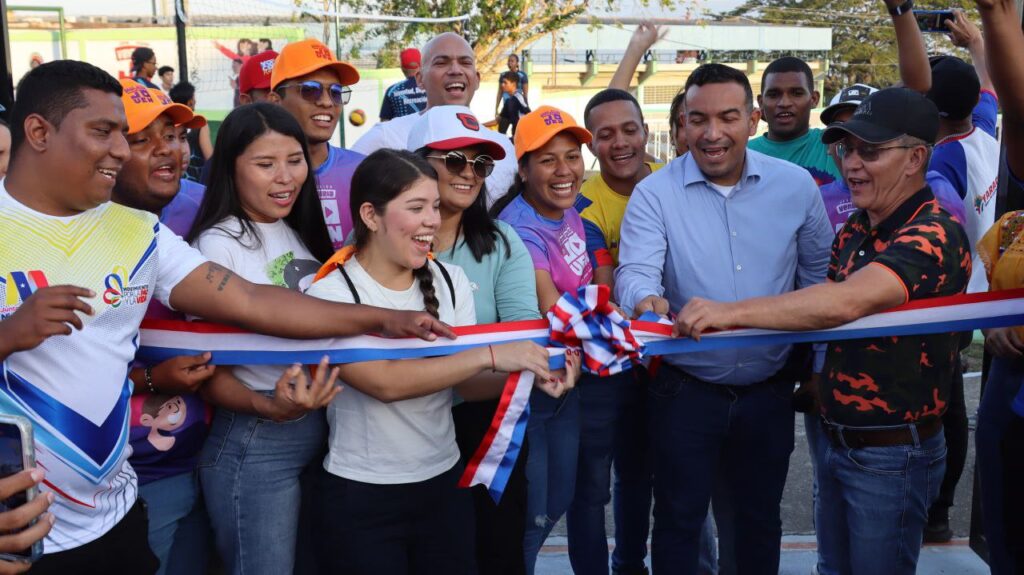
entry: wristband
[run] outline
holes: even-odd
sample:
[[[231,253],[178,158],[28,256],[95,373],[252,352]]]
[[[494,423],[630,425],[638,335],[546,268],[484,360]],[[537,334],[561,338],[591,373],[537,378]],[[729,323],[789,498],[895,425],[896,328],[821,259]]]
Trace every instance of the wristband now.
[[[889,14],[894,17],[897,17],[901,15],[912,11],[914,5],[912,0],[906,0],[896,7],[888,8]]]
[[[152,368],[147,366],[144,370],[144,377],[145,383],[149,392],[156,395],[157,391],[153,385],[152,374]]]

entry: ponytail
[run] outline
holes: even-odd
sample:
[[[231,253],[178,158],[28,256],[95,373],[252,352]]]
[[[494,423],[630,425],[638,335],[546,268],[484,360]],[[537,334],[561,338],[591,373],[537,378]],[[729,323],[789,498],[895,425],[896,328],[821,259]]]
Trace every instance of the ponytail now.
[[[430,268],[430,259],[427,259],[424,265],[417,269],[413,270],[413,275],[417,282],[422,293],[426,312],[439,320],[439,305],[433,280],[433,274]]]

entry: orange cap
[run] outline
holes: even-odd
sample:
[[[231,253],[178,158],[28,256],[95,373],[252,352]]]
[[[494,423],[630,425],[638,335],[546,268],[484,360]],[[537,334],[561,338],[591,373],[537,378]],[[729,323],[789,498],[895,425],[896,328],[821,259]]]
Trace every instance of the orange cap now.
[[[200,127],[206,123],[205,118],[195,116],[192,110],[185,105],[172,102],[169,96],[159,90],[148,88],[131,80],[124,79],[120,80],[123,88],[122,100],[124,105],[129,127],[129,134],[134,134],[143,130],[164,113],[168,114],[175,126],[184,125],[191,128]]]
[[[592,136],[588,130],[579,126],[571,115],[564,111],[550,106],[542,106],[532,112],[520,118],[516,128],[514,142],[517,160],[522,158],[525,154],[536,150],[542,147],[556,135],[561,132],[568,131],[576,138],[581,145],[591,142]]]
[[[272,70],[270,87],[271,91],[286,80],[300,77],[324,68],[330,68],[336,72],[342,85],[352,85],[358,83],[360,76],[355,67],[346,62],[338,61],[326,45],[315,39],[308,39],[287,44],[278,55]]]

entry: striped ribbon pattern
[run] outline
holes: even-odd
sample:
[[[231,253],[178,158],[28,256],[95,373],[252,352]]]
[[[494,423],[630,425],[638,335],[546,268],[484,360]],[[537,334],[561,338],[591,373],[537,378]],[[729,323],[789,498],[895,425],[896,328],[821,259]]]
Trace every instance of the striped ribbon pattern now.
[[[919,300],[830,329],[798,332],[755,329],[734,329],[705,333],[700,341],[671,337],[672,323],[650,315],[631,322],[610,305],[607,286],[587,286],[575,294],[565,294],[548,315],[548,319],[461,327],[455,328],[458,339],[429,342],[417,339],[394,339],[371,335],[315,340],[292,340],[254,334],[224,326],[195,322],[147,321],[142,324],[139,358],[153,363],[181,355],[212,351],[212,363],[219,365],[317,363],[324,354],[337,364],[366,361],[444,356],[475,347],[527,340],[550,346],[552,369],[564,366],[564,347],[580,347],[584,353],[584,370],[604,376],[619,373],[643,357],[697,352],[717,349],[951,332],[1024,325],[1024,289]],[[495,501],[499,501],[520,450],[529,416],[529,397],[533,384],[533,373],[510,374],[491,425],[460,481],[460,486],[486,485]]]

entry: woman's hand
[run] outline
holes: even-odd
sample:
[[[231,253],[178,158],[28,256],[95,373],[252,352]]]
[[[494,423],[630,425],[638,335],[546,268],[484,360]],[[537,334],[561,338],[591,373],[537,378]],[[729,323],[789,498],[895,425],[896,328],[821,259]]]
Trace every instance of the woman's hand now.
[[[546,380],[536,379],[534,385],[536,388],[540,389],[552,397],[559,398],[574,387],[579,378],[581,371],[582,355],[580,350],[571,349],[567,349],[565,353],[566,366],[564,370],[560,370],[553,373],[553,377]]]
[[[549,354],[545,348],[533,342],[527,341],[519,341],[505,344],[490,346],[490,351],[492,355],[492,368],[497,371],[510,373],[520,371],[532,371],[540,380],[549,380],[552,376],[549,367]]]
[[[286,370],[276,384],[275,391],[264,416],[277,422],[293,420],[309,412],[327,406],[342,389],[341,385],[336,385],[339,367],[329,368],[328,357],[324,356],[321,361],[311,384],[307,384],[305,373],[301,365],[297,364]]]

